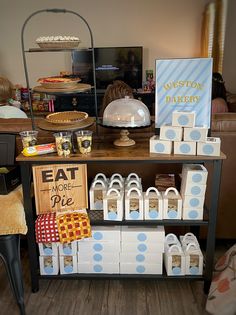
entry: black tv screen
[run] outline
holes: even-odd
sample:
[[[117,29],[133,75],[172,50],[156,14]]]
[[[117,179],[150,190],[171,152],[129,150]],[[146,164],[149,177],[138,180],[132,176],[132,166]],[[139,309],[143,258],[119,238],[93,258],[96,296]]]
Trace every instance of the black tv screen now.
[[[106,47],[94,48],[95,60],[95,65],[96,83],[97,89],[106,89],[109,84],[116,80],[122,80],[134,89],[142,88],[142,64],[143,50],[141,46],[137,46],[135,47]],[[87,50],[83,50],[79,51],[72,51],[72,68],[73,74],[78,75],[81,79],[83,83],[87,83],[93,85],[92,58],[92,52]]]

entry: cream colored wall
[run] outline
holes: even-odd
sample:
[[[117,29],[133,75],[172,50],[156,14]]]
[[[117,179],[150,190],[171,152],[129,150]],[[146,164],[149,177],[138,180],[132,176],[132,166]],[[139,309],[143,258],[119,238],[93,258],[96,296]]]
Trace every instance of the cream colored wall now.
[[[1,40],[0,53],[0,75],[5,75],[15,83],[25,84],[24,71],[22,60],[20,36],[23,23],[32,12],[47,8],[64,8],[75,11],[80,14],[88,21],[93,33],[95,46],[127,46],[140,45],[144,47],[144,69],[154,69],[156,58],[193,57],[200,56],[200,46],[202,14],[207,0],[118,0],[43,0],[39,1],[25,0],[1,0],[0,21],[0,36]],[[25,32],[25,40],[26,48],[35,46],[34,42],[37,37],[43,35],[74,35],[81,38],[81,47],[90,45],[88,31],[78,18],[70,14],[52,14],[44,13],[36,16],[27,24]],[[27,63],[29,67],[30,81],[33,86],[38,77],[57,74],[62,70],[70,70],[70,55],[58,53],[27,54]]]

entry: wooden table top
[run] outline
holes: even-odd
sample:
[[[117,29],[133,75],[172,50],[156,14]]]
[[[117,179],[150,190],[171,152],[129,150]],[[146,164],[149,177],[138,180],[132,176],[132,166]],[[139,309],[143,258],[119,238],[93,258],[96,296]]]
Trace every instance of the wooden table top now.
[[[111,140],[101,139],[97,139],[92,145],[92,151],[88,154],[73,153],[68,157],[60,157],[55,153],[48,154],[35,156],[31,157],[26,157],[21,154],[16,158],[16,162],[40,162],[44,163],[55,162],[94,162],[105,161],[130,162],[134,161],[153,162],[167,162],[171,163],[178,162],[182,163],[186,161],[200,162],[216,160],[222,160],[226,159],[225,154],[221,152],[220,156],[212,157],[214,156],[203,156],[164,154],[149,153],[149,138],[147,138],[136,140],[136,144],[132,146],[128,147],[118,147],[113,144]]]

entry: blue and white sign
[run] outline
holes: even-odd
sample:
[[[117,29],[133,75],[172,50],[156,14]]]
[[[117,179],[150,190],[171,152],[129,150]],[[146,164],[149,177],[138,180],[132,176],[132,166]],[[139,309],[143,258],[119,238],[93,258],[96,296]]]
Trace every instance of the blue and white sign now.
[[[192,59],[180,59],[156,60],[156,89],[155,112],[155,127],[159,129],[162,125],[171,124],[172,118],[172,112],[175,110],[190,111],[195,111],[196,115],[195,124],[197,126],[204,125],[208,128],[210,128],[211,111],[211,97],[212,75],[212,58],[196,58]]]

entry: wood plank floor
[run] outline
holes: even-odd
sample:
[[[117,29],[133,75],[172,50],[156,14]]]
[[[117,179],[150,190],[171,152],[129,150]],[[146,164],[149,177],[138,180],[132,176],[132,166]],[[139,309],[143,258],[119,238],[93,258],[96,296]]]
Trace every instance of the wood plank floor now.
[[[175,280],[91,280],[40,280],[40,290],[36,293],[31,293],[28,256],[26,248],[22,248],[21,253],[22,258],[25,294],[26,315],[52,315],[56,314],[65,315],[173,315],[204,315],[208,314],[205,310],[206,296],[203,291],[203,281]],[[12,294],[3,263],[0,260],[0,314],[4,314],[19,315],[18,308]],[[218,256],[225,251],[225,245],[218,248]]]

